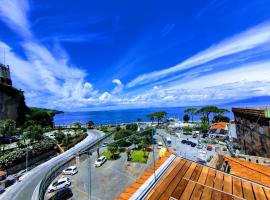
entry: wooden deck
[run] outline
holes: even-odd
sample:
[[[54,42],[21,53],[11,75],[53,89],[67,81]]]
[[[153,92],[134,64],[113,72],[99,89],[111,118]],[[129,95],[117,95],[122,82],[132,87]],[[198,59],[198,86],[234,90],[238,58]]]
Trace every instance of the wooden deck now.
[[[156,185],[150,192],[146,198],[148,200],[165,200],[169,199],[172,200],[177,199],[186,200],[190,199],[193,200],[197,200],[201,199],[204,200],[213,199],[217,200],[222,199],[226,200],[229,199],[249,199],[270,200],[270,189],[262,186],[255,183],[251,182],[229,175],[208,167],[183,159],[177,158],[165,174],[159,181]]]

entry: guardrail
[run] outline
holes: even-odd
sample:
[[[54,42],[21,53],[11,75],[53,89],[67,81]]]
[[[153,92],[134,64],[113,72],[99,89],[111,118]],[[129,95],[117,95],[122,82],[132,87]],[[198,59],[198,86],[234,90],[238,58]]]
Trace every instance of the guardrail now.
[[[64,169],[69,166],[70,166],[71,162],[73,162],[75,163],[76,156],[80,156],[80,157],[84,156],[86,151],[92,151],[96,150],[94,148],[98,146],[101,142],[111,136],[113,134],[108,134],[91,143],[87,146],[79,151],[76,155],[74,155],[70,158],[68,158],[68,159],[58,163],[55,167],[51,168],[49,171],[43,178],[39,183],[36,188],[32,196],[32,200],[43,200],[44,198],[44,196],[48,187],[51,183],[62,171]]]

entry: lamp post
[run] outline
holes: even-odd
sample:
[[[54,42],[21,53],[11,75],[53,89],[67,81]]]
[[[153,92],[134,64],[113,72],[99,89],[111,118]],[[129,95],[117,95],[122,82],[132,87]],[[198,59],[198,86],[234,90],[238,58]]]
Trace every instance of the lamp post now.
[[[28,146],[31,150],[32,148],[32,146],[29,146],[27,143],[26,152],[26,173],[28,170]]]
[[[90,150],[88,153],[88,158],[89,162],[88,167],[88,200],[91,200],[91,156],[92,154]]]
[[[152,138],[152,144],[153,148],[152,146],[153,150],[153,155],[154,169],[154,177],[156,183],[156,173],[155,160],[155,156],[154,141],[154,136],[153,138],[154,134],[154,127],[156,126],[152,125],[152,132],[151,130]]]

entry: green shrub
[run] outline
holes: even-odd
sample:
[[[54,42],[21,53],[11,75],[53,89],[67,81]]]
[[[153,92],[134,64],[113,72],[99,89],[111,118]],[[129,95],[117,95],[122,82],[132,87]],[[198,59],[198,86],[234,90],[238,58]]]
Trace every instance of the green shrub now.
[[[11,151],[13,152],[6,153],[2,156],[0,158],[0,169],[3,170],[4,170],[11,167],[21,163],[25,162],[26,156],[26,148],[16,148],[18,149]],[[30,159],[38,156],[49,151],[54,149],[55,143],[53,140],[49,139],[45,139],[37,143],[35,143],[31,145],[32,149],[28,148],[28,158]]]

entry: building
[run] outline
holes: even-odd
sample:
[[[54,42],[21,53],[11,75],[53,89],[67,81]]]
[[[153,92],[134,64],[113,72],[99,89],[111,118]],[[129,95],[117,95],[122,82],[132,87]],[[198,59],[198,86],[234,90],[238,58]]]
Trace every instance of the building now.
[[[226,122],[219,122],[214,124],[213,124],[210,129],[208,133],[210,138],[221,139],[221,140],[225,138],[227,135],[228,137],[229,130],[228,126]]]
[[[8,65],[4,65],[0,63],[0,83],[6,83],[4,84],[12,85],[12,83],[10,73],[10,69]]]
[[[257,156],[270,158],[270,108],[233,108],[232,110],[235,116],[236,130],[237,137],[240,145],[245,154]]]
[[[226,173],[188,160],[171,155],[171,156],[161,158],[157,163],[155,173],[153,167],[145,171],[145,173],[134,183],[129,187],[125,189],[123,193],[119,195],[118,200],[139,200],[137,199],[154,200],[158,199],[167,200],[178,200],[199,199],[197,200],[214,199],[218,200],[221,199],[243,199],[252,200],[256,199],[261,200],[265,199],[266,200],[270,198],[270,188],[263,183],[270,183],[270,177],[266,175],[263,179],[263,182],[261,179],[249,180],[245,178],[240,173],[238,176]],[[260,173],[256,171],[255,174]]]

